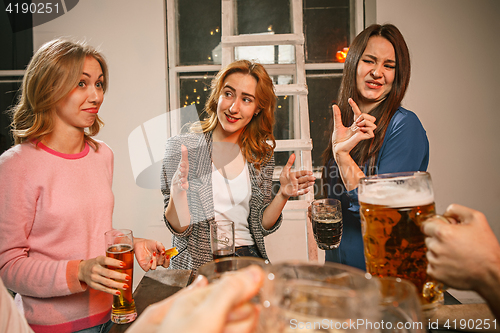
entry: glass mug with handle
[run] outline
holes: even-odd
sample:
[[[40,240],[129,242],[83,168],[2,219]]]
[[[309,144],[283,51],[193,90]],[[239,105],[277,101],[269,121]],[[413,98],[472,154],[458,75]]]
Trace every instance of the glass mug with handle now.
[[[310,208],[310,214],[313,231],[316,242],[319,248],[323,250],[328,250],[338,248],[341,242],[343,225],[341,201],[334,199],[320,199],[312,201]]]
[[[427,248],[425,244],[425,236],[421,230],[422,223],[428,218],[435,215],[434,194],[430,174],[426,172],[405,172],[399,173],[381,174],[360,179],[358,190],[366,266],[368,272],[374,276],[385,277],[397,277],[411,281],[418,290],[424,312],[428,317],[444,300],[444,286],[428,276],[426,271],[428,262],[426,256]]]

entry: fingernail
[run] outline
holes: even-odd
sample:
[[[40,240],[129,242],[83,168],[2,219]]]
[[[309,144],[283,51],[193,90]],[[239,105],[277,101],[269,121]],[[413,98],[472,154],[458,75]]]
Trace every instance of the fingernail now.
[[[127,284],[124,284],[122,288],[123,289],[125,290],[129,288]]]
[[[151,260],[150,263],[153,263],[153,260]]]
[[[156,256],[156,252],[153,252],[153,256]]]
[[[119,296],[120,294],[121,296],[121,292],[120,291],[116,291],[116,293],[115,294]]]
[[[165,256],[165,252],[162,252],[161,255],[164,256]]]
[[[122,268],[126,266],[124,262],[121,262],[120,264],[120,268],[121,266]]]
[[[127,275],[125,278],[126,281],[130,281],[131,279],[131,277]]]

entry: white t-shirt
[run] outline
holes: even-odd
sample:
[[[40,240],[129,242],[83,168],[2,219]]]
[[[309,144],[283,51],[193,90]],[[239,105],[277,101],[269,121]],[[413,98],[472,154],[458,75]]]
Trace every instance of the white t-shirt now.
[[[217,169],[212,162],[213,200],[214,204],[215,220],[230,220],[234,222],[235,228],[235,247],[242,246],[253,245],[254,241],[248,227],[249,205],[251,194],[251,188],[249,172],[247,163],[244,163],[243,171],[235,178],[231,180],[224,177]]]

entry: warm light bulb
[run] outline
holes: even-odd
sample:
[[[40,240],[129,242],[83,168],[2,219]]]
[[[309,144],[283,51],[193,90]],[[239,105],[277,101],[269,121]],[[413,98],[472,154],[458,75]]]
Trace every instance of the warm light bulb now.
[[[345,47],[341,50],[343,51],[337,51],[336,56],[337,61],[341,63],[344,63],[346,59],[347,54],[349,50],[349,48],[347,47]]]

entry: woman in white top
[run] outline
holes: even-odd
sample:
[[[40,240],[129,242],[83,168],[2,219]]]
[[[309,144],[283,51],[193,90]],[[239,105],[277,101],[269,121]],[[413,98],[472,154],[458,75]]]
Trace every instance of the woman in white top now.
[[[229,219],[235,222],[237,253],[258,256],[267,259],[263,237],[277,230],[281,223],[281,213],[289,197],[306,194],[315,181],[311,171],[290,171],[296,156],[291,155],[280,176],[280,187],[277,193],[272,193],[272,178],[274,167],[273,153],[275,146],[273,131],[276,97],[272,81],[262,65],[244,60],[234,62],[218,73],[212,82],[211,94],[204,108],[209,117],[191,127],[191,132],[171,138],[167,141],[161,179],[164,198],[165,220],[167,226],[173,234],[173,243],[180,251],[187,247],[171,264],[171,269],[196,269],[204,263],[212,260],[208,222],[212,220]]]

